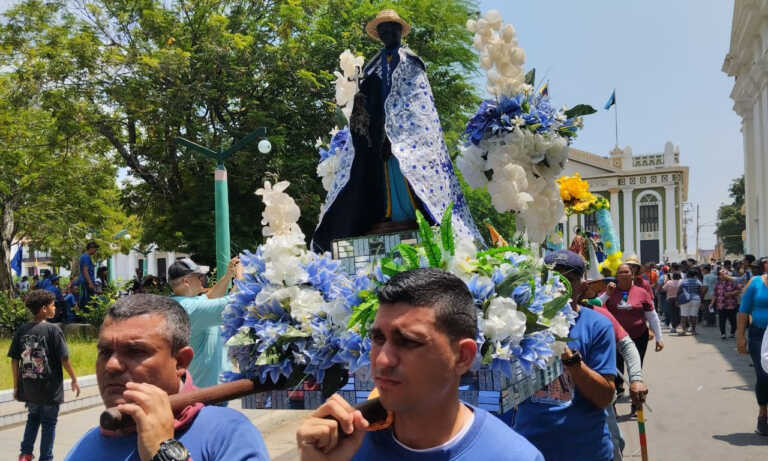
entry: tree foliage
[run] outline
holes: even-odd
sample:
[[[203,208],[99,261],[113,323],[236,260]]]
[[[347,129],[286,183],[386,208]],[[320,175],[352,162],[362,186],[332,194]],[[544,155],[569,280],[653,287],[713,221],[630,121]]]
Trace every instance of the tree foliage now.
[[[746,228],[746,221],[742,209],[744,205],[745,190],[744,179],[744,175],[734,180],[729,187],[729,194],[733,201],[731,204],[723,205],[718,209],[718,220],[716,234],[723,244],[727,253],[742,254],[744,249],[742,234]]]
[[[40,97],[40,88],[24,81],[24,76],[19,74],[2,74],[0,78],[0,262],[0,291],[11,289],[12,281],[8,262],[11,244],[22,241],[33,248],[50,250],[56,266],[67,266],[74,255],[82,251],[88,233],[96,235],[104,228],[130,225],[130,221],[120,210],[118,189],[115,181],[116,169],[108,153],[106,143],[86,129],[68,130],[61,127]]]
[[[338,55],[347,48],[370,59],[380,46],[364,34],[364,24],[383,8],[394,8],[414,26],[406,42],[425,60],[449,147],[455,145],[469,113],[479,103],[470,80],[477,62],[464,24],[476,8],[472,0],[406,0],[397,2],[364,0],[284,0],[220,1],[86,0],[60,1],[26,0],[8,11],[0,35],[0,59],[16,73],[23,84],[41,89],[43,103],[61,130],[89,129],[106,141],[132,179],[122,192],[122,201],[131,212],[141,216],[145,241],[153,240],[164,248],[185,250],[212,264],[214,256],[213,162],[179,146],[172,140],[179,135],[215,149],[224,147],[264,125],[274,149],[266,156],[250,146],[228,160],[232,251],[252,247],[261,241],[261,203],[253,193],[267,179],[286,179],[292,182],[291,191],[302,211],[301,227],[308,237],[312,232],[325,194],[315,172],[318,159],[313,140],[325,136],[335,124],[333,73],[338,67]]]

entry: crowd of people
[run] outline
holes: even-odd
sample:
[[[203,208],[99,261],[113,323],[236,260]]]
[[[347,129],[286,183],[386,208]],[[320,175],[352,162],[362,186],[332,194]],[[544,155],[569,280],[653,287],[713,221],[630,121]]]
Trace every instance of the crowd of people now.
[[[371,330],[371,373],[384,408],[396,415],[389,429],[368,433],[371,422],[337,394],[307,417],[296,433],[301,460],[467,459],[620,461],[625,443],[616,421],[615,400],[629,391],[633,414],[641,408],[648,392],[641,369],[651,340],[657,353],[664,349],[663,334],[695,335],[697,325],[712,323],[717,316],[724,341],[736,335],[740,352],[749,351],[755,364],[759,413],[757,431],[767,436],[768,377],[762,367],[761,348],[768,319],[768,283],[765,262],[749,256],[737,262],[642,264],[635,257],[627,257],[612,279],[585,280],[586,262],[581,255],[564,249],[547,255],[544,261],[570,281],[573,310],[578,314],[562,358],[564,373],[513,410],[497,416],[459,400],[458,383],[477,357],[477,309],[464,281],[440,269],[417,269],[391,278],[378,292],[380,307]],[[238,258],[233,258],[223,279],[206,289],[208,268],[186,258],[178,260],[168,270],[172,296],[133,294],[120,299],[109,309],[98,337],[97,379],[105,407],[116,407],[133,418],[137,426],[128,432],[89,431],[70,451],[66,460],[120,459],[137,460],[260,460],[269,458],[260,433],[242,414],[227,408],[197,404],[173,413],[168,396],[216,384],[220,373],[227,368],[225,349],[218,329],[232,280],[242,277]],[[55,316],[57,280],[49,275],[27,294],[26,303],[36,319],[15,332],[9,355],[13,361],[16,397],[28,403],[29,415],[19,460],[28,461],[40,425],[43,429],[40,460],[51,460],[58,409],[62,399],[62,367],[72,376],[72,387],[79,391],[61,330],[46,321]],[[98,277],[82,277],[87,285]]]

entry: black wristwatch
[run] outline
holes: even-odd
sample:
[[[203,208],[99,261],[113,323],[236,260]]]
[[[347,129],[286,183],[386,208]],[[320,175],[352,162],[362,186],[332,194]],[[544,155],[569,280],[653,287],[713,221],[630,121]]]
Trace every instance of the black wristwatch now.
[[[571,357],[570,357],[561,361],[565,367],[571,367],[579,365],[582,361],[582,357],[579,351],[574,351]]]
[[[189,452],[182,443],[174,439],[170,439],[161,443],[160,448],[151,461],[188,461],[189,457]]]

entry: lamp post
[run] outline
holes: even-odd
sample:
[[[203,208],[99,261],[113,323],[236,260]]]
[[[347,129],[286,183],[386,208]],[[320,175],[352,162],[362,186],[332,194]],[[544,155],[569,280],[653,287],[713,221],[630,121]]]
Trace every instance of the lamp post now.
[[[227,173],[224,163],[231,156],[258,138],[265,138],[267,131],[266,127],[261,127],[247,135],[242,139],[225,150],[220,149],[217,151],[207,148],[187,139],[176,137],[175,141],[217,161],[217,165],[214,176],[215,182],[215,227],[217,274],[217,279],[221,279],[225,273],[230,257],[230,239],[228,193]],[[264,154],[271,152],[271,145],[267,139],[262,139],[258,144],[258,150]]]

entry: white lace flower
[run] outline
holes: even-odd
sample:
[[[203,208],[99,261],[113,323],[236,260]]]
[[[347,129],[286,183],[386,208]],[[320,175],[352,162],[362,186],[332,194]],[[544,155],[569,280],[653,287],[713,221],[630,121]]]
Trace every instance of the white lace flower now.
[[[550,327],[549,329],[552,334],[556,336],[564,338],[568,337],[570,330],[570,325],[568,320],[566,316],[562,313],[558,313],[549,323]]]
[[[347,49],[339,56],[339,61],[342,72],[334,72],[335,77],[336,102],[341,109],[348,121],[353,107],[354,98],[358,90],[356,75],[359,69],[363,69],[364,57],[354,55]]]
[[[454,255],[447,260],[446,270],[467,282],[473,278],[475,266],[471,262],[476,255],[478,251],[473,241],[470,237],[462,236],[457,236]]]

